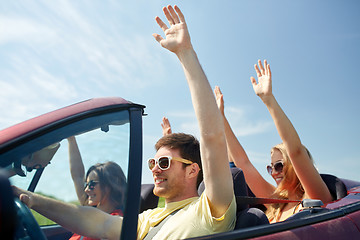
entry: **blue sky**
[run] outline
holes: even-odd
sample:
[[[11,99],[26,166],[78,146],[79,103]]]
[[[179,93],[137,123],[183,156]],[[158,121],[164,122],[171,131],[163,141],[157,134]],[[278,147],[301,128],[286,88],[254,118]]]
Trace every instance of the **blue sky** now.
[[[198,134],[197,125],[184,75],[176,57],[160,47],[151,34],[162,33],[154,19],[156,15],[163,17],[161,8],[166,4],[178,4],[185,15],[195,49],[212,86],[219,85],[224,93],[226,114],[234,130],[257,169],[269,180],[264,167],[270,162],[270,148],[281,141],[266,108],[253,91],[249,76],[255,76],[253,65],[260,59],[267,59],[272,67],[274,95],[296,128],[304,145],[311,151],[319,171],[359,181],[360,159],[359,123],[360,101],[359,89],[360,23],[360,2],[356,0],[334,1],[257,1],[253,0],[197,1],[188,0],[167,2],[158,0],[146,1],[40,1],[5,1],[0,6],[0,93],[1,129],[35,116],[70,104],[94,97],[119,96],[131,101],[146,105],[147,115],[144,119],[144,160],[155,155],[153,145],[161,135],[160,119],[165,115],[170,119],[174,131]],[[151,176],[145,167],[144,182],[151,182]]]

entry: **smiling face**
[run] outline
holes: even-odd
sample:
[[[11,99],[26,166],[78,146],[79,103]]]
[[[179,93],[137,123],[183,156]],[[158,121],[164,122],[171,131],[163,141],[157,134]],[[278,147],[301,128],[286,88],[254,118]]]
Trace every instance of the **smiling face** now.
[[[85,190],[84,190],[87,195],[88,195],[88,204],[91,206],[97,206],[100,202],[102,198],[102,193],[99,182],[93,187],[86,186]],[[86,180],[86,183],[88,183],[92,180],[93,181],[98,182],[99,180],[97,173],[95,171],[91,171],[88,176]]]
[[[187,196],[186,192],[189,187],[187,184],[186,173],[186,168],[182,163],[178,161],[172,160],[169,169],[165,170],[161,170],[157,165],[151,170],[153,175],[155,186],[153,191],[155,195],[160,197],[164,197],[166,202],[179,201],[186,196]],[[167,148],[168,147],[161,147],[157,152],[155,156],[156,159],[162,156],[181,157],[179,151]]]
[[[273,166],[278,162],[283,162],[285,165],[282,153],[277,149],[274,149],[274,150],[271,155],[271,165]],[[274,179],[275,180],[277,185],[279,185],[282,180],[283,180],[284,176],[284,170],[277,172],[273,167],[271,175]]]

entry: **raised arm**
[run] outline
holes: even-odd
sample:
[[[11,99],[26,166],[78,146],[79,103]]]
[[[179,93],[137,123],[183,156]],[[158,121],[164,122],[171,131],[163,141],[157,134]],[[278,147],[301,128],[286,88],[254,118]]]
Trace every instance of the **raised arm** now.
[[[209,83],[198,60],[197,56],[192,46],[186,23],[183,14],[177,6],[173,7],[169,6],[163,9],[166,17],[170,25],[170,29],[159,17],[156,17],[156,21],[165,33],[165,39],[158,34],[152,34],[155,38],[163,47],[176,54],[182,65],[191,94],[193,105],[200,129],[200,145],[205,187],[205,192],[210,202],[211,211],[214,217],[219,217],[223,215],[232,201],[233,195],[233,185],[229,167],[224,131],[223,121],[220,112],[217,107],[216,102]]]
[[[285,114],[276,100],[272,92],[272,81],[270,67],[266,60],[264,60],[264,67],[259,59],[258,65],[255,65],[255,69],[258,79],[258,83],[252,76],[251,79],[254,91],[261,99],[269,110],[278,132],[284,144],[294,168],[297,175],[305,191],[305,198],[321,199],[325,204],[333,200],[327,187],[323,181],[302,144],[298,134],[290,121]]]
[[[81,156],[76,140],[75,136],[73,136],[68,138],[69,158],[70,169],[71,175],[74,185],[78,199],[81,205],[87,205],[87,198],[86,194],[84,190],[85,176],[85,171]]]
[[[229,157],[229,161],[233,161],[237,167],[242,169],[244,173],[246,181],[250,188],[253,193],[258,197],[270,197],[275,190],[275,186],[274,186],[265,180],[250,161],[245,151],[235,135],[225,115],[224,108],[224,102],[223,95],[219,87],[217,85],[214,90],[218,107],[222,115],[224,120],[224,124],[227,146]]]
[[[13,191],[16,196],[30,208],[61,225],[65,228],[84,236],[95,238],[116,239],[120,239],[121,228],[122,224],[122,217],[110,215],[96,208],[86,206],[82,206],[66,203],[24,190],[13,186]]]
[[[172,133],[171,124],[170,126],[170,121],[167,119],[169,118],[163,117],[161,125],[163,132],[163,136],[168,135]]]

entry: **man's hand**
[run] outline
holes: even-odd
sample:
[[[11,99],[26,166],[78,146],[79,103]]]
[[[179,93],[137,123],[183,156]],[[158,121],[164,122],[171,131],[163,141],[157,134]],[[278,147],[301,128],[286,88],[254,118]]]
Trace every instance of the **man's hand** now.
[[[264,102],[264,98],[265,98],[272,95],[272,83],[270,66],[271,65],[267,64],[267,60],[264,60],[264,64],[265,68],[263,66],[260,59],[258,62],[259,67],[255,64],[254,68],[257,74],[258,80],[258,84],[253,76],[252,78],[251,76],[251,80],[253,87],[254,91]]]
[[[12,186],[13,191],[14,195],[18,197],[19,198],[21,202],[25,203],[29,208],[31,208],[33,204],[32,203],[31,193],[25,190],[19,188],[15,186]]]
[[[223,95],[220,89],[220,87],[216,86],[214,90],[214,92],[216,99],[217,105],[219,109],[223,116],[225,115],[224,112],[224,104]]]
[[[171,5],[167,5],[169,6],[163,8],[163,11],[170,25],[170,29],[158,16],[155,19],[158,24],[165,33],[165,39],[158,34],[153,34],[154,38],[161,44],[161,46],[176,54],[177,54],[184,50],[191,49],[192,47],[189,34],[185,20],[184,16],[178,7],[175,4],[174,9]]]
[[[172,132],[171,126],[169,121],[168,118],[164,117],[163,117],[162,121],[161,126],[163,130],[163,136],[165,136],[171,134]]]

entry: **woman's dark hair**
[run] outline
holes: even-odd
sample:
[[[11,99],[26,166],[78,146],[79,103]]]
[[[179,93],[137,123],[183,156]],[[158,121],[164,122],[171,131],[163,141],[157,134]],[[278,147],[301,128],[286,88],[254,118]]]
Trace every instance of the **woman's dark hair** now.
[[[103,163],[98,163],[94,165],[89,168],[86,174],[86,180],[91,171],[93,171],[97,173],[98,178],[100,187],[103,192],[109,194],[109,198],[117,209],[123,210],[125,197],[126,185],[126,178],[124,173],[121,168],[117,163],[110,161]]]

